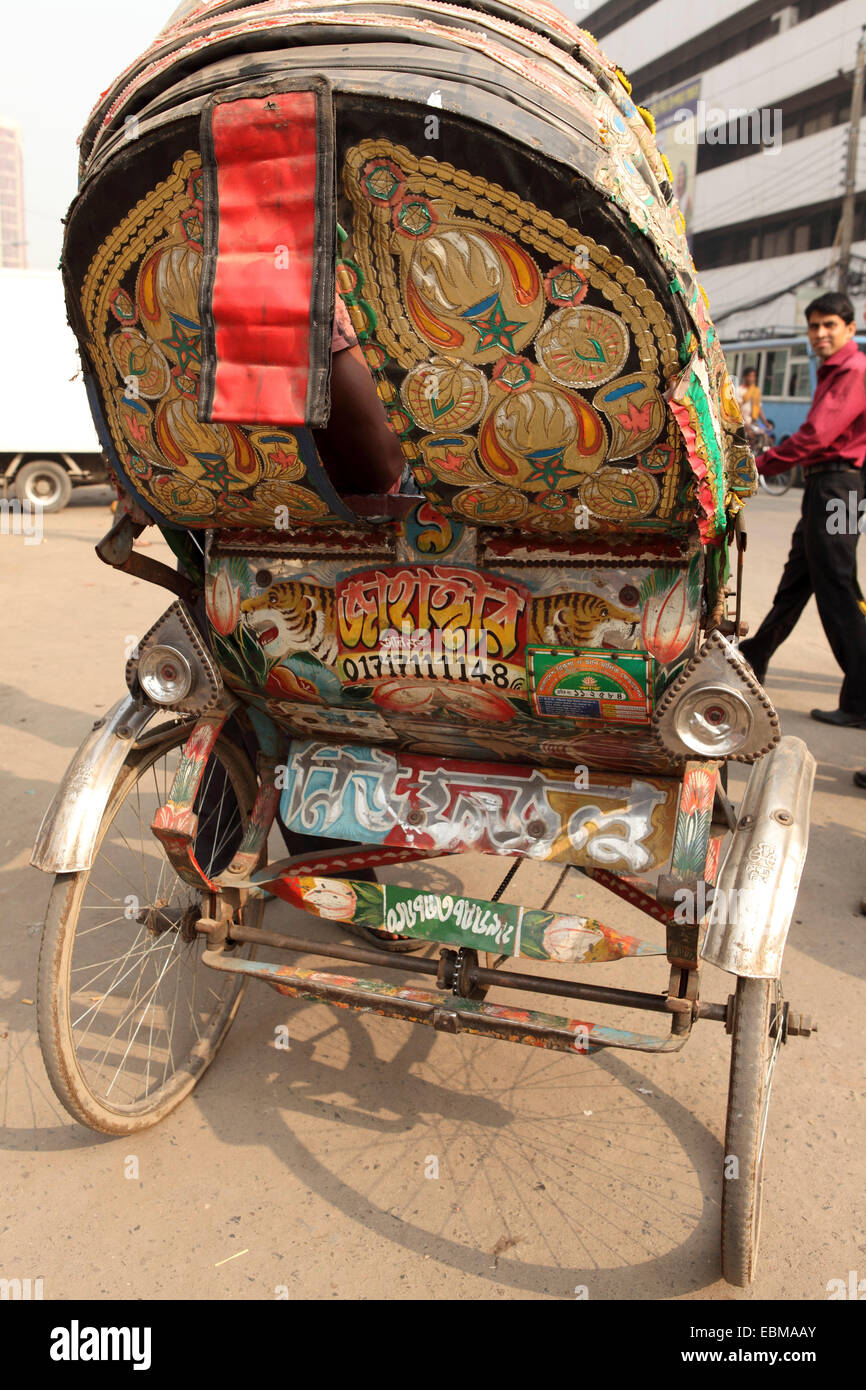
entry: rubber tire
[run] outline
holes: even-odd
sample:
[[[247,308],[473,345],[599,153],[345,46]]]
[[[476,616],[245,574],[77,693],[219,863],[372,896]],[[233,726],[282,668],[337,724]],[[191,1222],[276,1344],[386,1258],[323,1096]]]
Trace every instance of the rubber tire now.
[[[776,1000],[778,981],[741,978],[737,979],[725,1139],[725,1168],[730,1155],[738,1158],[738,1177],[727,1178],[724,1167],[721,1215],[721,1253],[723,1278],[735,1287],[748,1287],[755,1275],[760,1234],[763,1157],[761,1135],[766,1099],[773,1077],[767,1078],[767,1070],[774,1043],[769,1031],[772,1005]]]
[[[769,479],[764,479],[765,490],[769,495],[778,497],[786,494],[793,487],[794,477],[793,470],[789,470],[788,472],[777,475]]]
[[[58,512],[64,509],[68,503],[72,492],[72,485],[67,471],[59,464],[51,460],[38,460],[24,465],[15,476],[14,485],[17,498],[32,505],[40,505],[44,513]],[[41,475],[49,475],[56,483],[56,490],[49,501],[45,502],[37,496],[32,495],[30,490],[34,479]]]
[[[228,996],[218,1026],[213,1029],[207,1045],[193,1060],[186,1074],[178,1073],[160,1102],[130,1115],[104,1105],[89,1090],[77,1066],[73,1041],[68,1028],[68,988],[67,955],[71,953],[80,902],[86,888],[89,869],[74,873],[57,874],[49,900],[40,948],[37,988],[37,1028],[44,1064],[56,1095],[72,1117],[89,1128],[108,1135],[129,1135],[149,1128],[171,1113],[194,1088],[215,1057],[237,1013],[246,983],[246,976],[236,976],[237,988]],[[173,747],[171,739],[133,754],[121,768],[106,806],[93,858],[96,863],[101,842],[113,816],[142,771],[146,771],[157,756]],[[246,755],[223,736],[216,743],[221,755],[235,762],[235,769],[244,785],[247,815],[255,797],[256,779]],[[190,732],[186,728],[176,743],[181,747]]]

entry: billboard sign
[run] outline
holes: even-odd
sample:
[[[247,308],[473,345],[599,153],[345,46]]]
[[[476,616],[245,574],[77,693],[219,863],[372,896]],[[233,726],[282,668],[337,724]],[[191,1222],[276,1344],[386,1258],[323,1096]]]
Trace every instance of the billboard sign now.
[[[675,196],[685,220],[688,239],[690,244],[693,225],[698,146],[697,125],[702,78],[698,77],[672,88],[653,99],[651,108],[656,124],[656,141],[659,149],[667,159],[672,171]]]

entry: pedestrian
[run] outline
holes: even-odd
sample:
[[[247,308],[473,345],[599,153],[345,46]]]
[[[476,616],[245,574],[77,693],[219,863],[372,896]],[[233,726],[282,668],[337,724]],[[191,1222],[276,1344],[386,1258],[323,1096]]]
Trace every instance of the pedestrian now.
[[[757,370],[753,367],[744,368],[740,385],[737,394],[743,419],[747,426],[758,429],[762,424],[769,431],[771,424],[763,412],[762,397],[757,381]]]
[[[806,311],[810,344],[821,363],[814,397],[805,424],[787,440],[757,456],[757,467],[762,476],[773,476],[801,464],[805,481],[801,517],[793,534],[790,552],[771,609],[754,635],[739,645],[762,684],[772,655],[792,631],[812,594],[833,653],[844,674],[837,710],[811,710],[812,718],[839,727],[866,727],[866,624],[856,573],[859,507],[863,494],[863,466],[866,449],[866,359],[853,340],[855,332],[853,305],[844,294],[827,293],[812,301]]]

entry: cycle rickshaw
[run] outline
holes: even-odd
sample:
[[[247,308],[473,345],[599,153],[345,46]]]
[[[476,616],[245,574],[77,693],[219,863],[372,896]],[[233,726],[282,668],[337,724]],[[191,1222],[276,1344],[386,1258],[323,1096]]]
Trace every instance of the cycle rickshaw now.
[[[627,81],[590,37],[545,3],[342,0],[252,4],[186,3],[150,49],[101,97],[81,140],[81,185],[68,217],[63,263],[68,304],[102,441],[126,501],[98,554],[116,568],[165,586],[175,598],[127,662],[128,695],[93,725],[44,819],[33,862],[56,876],[40,958],[39,1020],[43,1052],[54,1089],[79,1122],[122,1135],[158,1121],[189,1093],[218,1050],[251,976],[283,993],[429,1026],[579,1054],[681,1050],[696,1022],[729,1031],[732,1051],[725,1153],[738,1167],[723,1191],[723,1271],[733,1284],[750,1282],[757,1248],[763,1143],[773,1065],[785,1039],[813,1029],[781,996],[781,960],[805,853],[814,762],[800,740],[781,737],[776,712],[738,651],[744,503],[755,490],[754,462],[649,115],[633,105]],[[595,920],[502,901],[506,878],[489,900],[381,884],[370,869],[474,851],[577,868],[665,927],[660,946]],[[326,421],[335,289],[347,308],[407,469],[403,491],[336,490],[311,433]],[[267,894],[367,935],[365,945],[330,944],[261,929]],[[642,955],[667,957],[670,984],[663,994],[593,986],[583,966]],[[658,1026],[640,1033],[584,1019],[587,1002],[648,1011]],[[316,837],[285,861],[267,864],[267,840],[277,812],[290,835]],[[157,524],[179,559],[176,572],[133,547],[145,524]],[[726,1002],[699,998],[702,956],[736,977]],[[740,806],[725,794],[728,760],[754,764]],[[557,1013],[496,1002],[497,989],[546,995]],[[355,965],[409,974],[409,984],[345,971]],[[567,978],[534,974],[532,962],[568,965]]]

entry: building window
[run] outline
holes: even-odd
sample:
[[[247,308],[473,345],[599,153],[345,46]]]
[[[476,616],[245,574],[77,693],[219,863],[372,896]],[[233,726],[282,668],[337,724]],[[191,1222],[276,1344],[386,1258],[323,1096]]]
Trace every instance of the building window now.
[[[778,109],[780,116],[773,115],[769,133],[775,141],[779,132],[784,145],[810,134],[848,123],[850,110],[850,85],[854,75],[848,73],[781,103]],[[740,121],[731,121],[724,131],[725,139],[716,144],[704,144],[698,147],[697,174],[755,155],[757,145],[749,139],[742,141]],[[751,137],[751,117],[744,117],[743,120]]]
[[[784,392],[788,353],[787,349],[767,351],[764,368],[762,391],[765,396],[782,396]]]
[[[785,213],[750,224],[697,233],[694,239],[693,256],[700,271],[790,254],[795,251],[825,249],[833,245],[841,213],[841,199],[814,210],[799,210],[796,215],[802,220],[792,224],[791,213]],[[860,195],[855,205],[854,241],[866,240],[866,196]]]
[[[831,111],[824,111],[820,113],[810,116],[803,121],[802,130],[802,134],[804,137],[832,127],[834,123],[834,113]]]
[[[726,61],[780,33],[780,16],[784,7],[780,0],[764,0],[750,8],[753,19],[749,22],[749,9],[708,29],[696,40],[691,41],[639,68],[633,68],[630,74],[633,83],[635,100],[644,105],[652,105],[652,95],[677,85],[715,66],[722,56]],[[620,9],[614,0],[609,4],[600,6],[590,17],[590,28],[600,39],[621,25]],[[794,6],[797,25],[838,4],[840,0],[808,0]],[[616,58],[615,51],[608,56]]]
[[[812,393],[808,358],[792,357],[790,365],[790,371],[787,395],[792,397],[803,398],[809,398]]]

